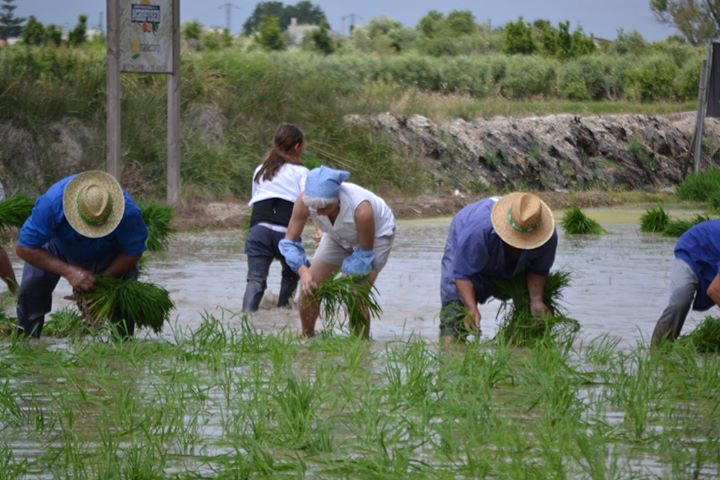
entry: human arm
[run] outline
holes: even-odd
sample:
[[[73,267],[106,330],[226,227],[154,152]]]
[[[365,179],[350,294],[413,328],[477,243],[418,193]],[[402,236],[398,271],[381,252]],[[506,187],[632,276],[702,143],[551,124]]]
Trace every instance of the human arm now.
[[[16,248],[16,252],[19,257],[37,268],[59,275],[65,278],[71,286],[75,289],[83,291],[90,291],[94,289],[95,285],[95,277],[91,272],[81,267],[65,262],[48,251],[41,248],[31,248],[18,245]]]
[[[456,279],[455,282],[458,296],[467,310],[467,313],[463,319],[465,327],[468,332],[473,332],[479,330],[480,328],[481,315],[477,305],[477,299],[472,281],[464,279]]]
[[[717,274],[713,280],[710,284],[707,290],[707,295],[715,304],[720,306],[720,274]]]
[[[346,274],[350,275],[367,276],[372,270],[372,264],[375,257],[375,253],[373,249],[375,237],[375,222],[374,213],[371,204],[366,201],[362,201],[357,207],[354,212],[354,220],[356,228],[358,241],[358,246],[354,248],[353,253],[343,261],[341,271]]]
[[[544,302],[543,298],[547,277],[533,272],[528,271],[526,276],[527,280],[527,285],[529,294],[531,311],[532,315],[552,315],[552,311]]]
[[[7,285],[10,292],[16,295],[18,287],[16,277],[7,253],[4,249],[0,247],[0,276]]]
[[[286,234],[284,239],[280,241],[279,248],[287,263],[290,268],[298,273],[300,277],[300,282],[301,290],[305,293],[309,293],[316,287],[309,270],[309,261],[306,257],[304,247],[301,240],[302,232],[306,223],[310,216],[309,210],[303,200],[304,195],[300,194],[295,203],[293,209]]]
[[[121,277],[133,269],[136,265],[141,257],[141,255],[136,255],[136,256],[124,254],[118,254],[111,263],[102,273],[104,275],[114,277]]]

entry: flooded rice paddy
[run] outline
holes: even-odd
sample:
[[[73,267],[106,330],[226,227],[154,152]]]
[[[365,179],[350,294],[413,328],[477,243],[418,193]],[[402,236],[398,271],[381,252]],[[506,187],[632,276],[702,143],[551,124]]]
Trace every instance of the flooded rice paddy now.
[[[554,268],[571,272],[571,284],[563,294],[568,315],[581,323],[580,337],[588,339],[607,334],[618,337],[624,345],[634,346],[636,342],[648,340],[656,321],[667,301],[669,281],[668,273],[675,239],[640,233],[638,219],[643,211],[638,209],[590,210],[586,212],[600,221],[609,234],[598,236],[565,236],[559,227],[560,240]],[[205,311],[226,317],[230,323],[239,321],[241,307],[247,268],[243,248],[243,233],[239,231],[182,233],[174,239],[170,252],[153,255],[146,272],[146,279],[167,287],[178,308],[177,313],[180,323],[191,327],[198,325]],[[389,262],[377,280],[380,305],[383,309],[382,318],[371,326],[372,339],[383,341],[417,335],[430,339],[438,337],[438,326],[440,262],[450,218],[401,222]],[[297,311],[263,309],[253,316],[253,325],[268,331],[286,326],[298,327]],[[496,313],[500,302],[491,301],[481,308],[483,337],[492,338],[497,328]],[[274,261],[268,283],[268,306],[279,289],[279,263]],[[692,312],[685,327],[689,329],[705,316]]]
[[[10,339],[0,342],[0,479],[9,478],[433,478],[716,478],[720,472],[720,357],[697,354],[690,345],[674,344],[664,351],[649,352],[644,345],[665,302],[674,239],[638,233],[639,210],[617,209],[612,211],[586,210],[610,232],[598,237],[561,237],[555,267],[573,274],[565,295],[566,312],[582,324],[576,341],[521,349],[481,342],[447,350],[437,348],[439,265],[449,219],[400,222],[395,248],[378,282],[383,317],[372,325],[373,343],[342,335],[299,340],[296,310],[263,309],[248,319],[239,314],[246,272],[242,232],[183,233],[176,235],[168,252],[151,255],[143,278],[168,288],[177,306],[176,320],[158,336],[144,333],[138,341],[116,344],[103,338],[49,339],[29,342]],[[497,301],[482,307],[484,341],[495,335]],[[67,285],[62,281],[55,295],[55,308],[66,306]],[[268,283],[271,291],[279,289],[279,270],[275,264]],[[703,317],[694,313],[686,325],[686,333]]]

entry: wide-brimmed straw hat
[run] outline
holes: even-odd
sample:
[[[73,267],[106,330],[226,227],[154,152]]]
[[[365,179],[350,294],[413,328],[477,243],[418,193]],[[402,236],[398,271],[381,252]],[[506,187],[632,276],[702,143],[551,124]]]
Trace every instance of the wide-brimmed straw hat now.
[[[504,242],[514,247],[525,250],[533,249],[541,246],[547,242],[553,234],[555,226],[554,218],[550,209],[538,196],[530,193],[516,192],[507,195],[498,200],[493,207],[491,214],[492,227]]]
[[[97,238],[105,236],[113,232],[121,221],[124,214],[125,204],[124,194],[119,183],[112,175],[100,170],[92,170],[78,174],[66,185],[63,196],[63,208],[66,219],[72,228],[83,236],[91,238]]]

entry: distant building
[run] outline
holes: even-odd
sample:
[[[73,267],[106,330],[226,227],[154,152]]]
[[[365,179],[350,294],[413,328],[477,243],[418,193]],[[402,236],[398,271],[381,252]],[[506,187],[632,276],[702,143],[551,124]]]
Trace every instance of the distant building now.
[[[292,16],[290,24],[287,29],[287,31],[290,41],[290,45],[300,45],[306,35],[320,28],[318,25],[306,24],[297,24],[297,18],[293,17]]]

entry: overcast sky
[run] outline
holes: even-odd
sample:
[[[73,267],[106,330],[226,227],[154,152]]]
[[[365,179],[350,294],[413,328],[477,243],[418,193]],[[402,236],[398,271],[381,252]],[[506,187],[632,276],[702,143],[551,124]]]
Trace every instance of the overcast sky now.
[[[323,9],[333,29],[339,32],[346,32],[350,23],[350,16],[355,15],[355,25],[361,25],[378,16],[389,16],[412,28],[429,11],[433,9],[446,13],[455,9],[472,11],[478,22],[487,22],[496,27],[521,16],[527,21],[546,19],[556,24],[560,21],[570,20],[571,31],[580,25],[585,32],[603,38],[614,39],[620,28],[627,32],[637,30],[649,41],[661,40],[677,32],[673,29],[657,22],[649,8],[649,0],[364,0],[360,1],[340,0],[318,0],[312,1]],[[97,27],[101,19],[105,23],[106,0],[15,0],[16,16],[26,17],[33,15],[44,24],[55,23],[68,29],[74,27],[80,14],[87,14],[89,27]],[[197,20],[205,25],[225,27],[227,23],[226,4],[231,5],[231,30],[237,33],[258,2],[243,0],[181,0],[181,22]],[[298,1],[285,2],[292,5]]]

